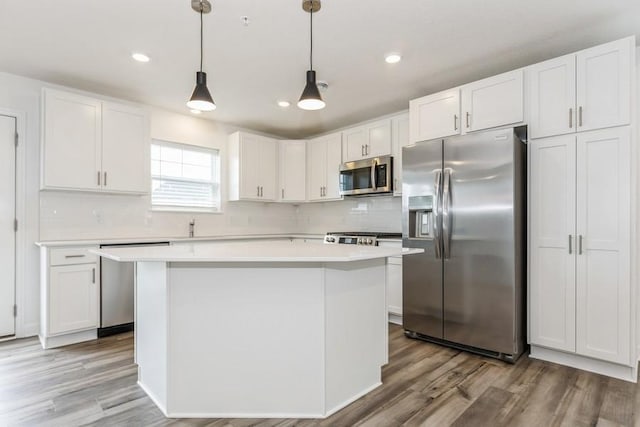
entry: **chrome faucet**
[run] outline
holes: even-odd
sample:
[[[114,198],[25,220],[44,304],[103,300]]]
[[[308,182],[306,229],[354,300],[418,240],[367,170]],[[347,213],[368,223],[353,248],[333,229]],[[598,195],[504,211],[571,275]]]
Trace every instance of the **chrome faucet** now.
[[[189,237],[192,238],[194,237],[194,234],[195,220],[196,219],[192,218],[189,223]]]

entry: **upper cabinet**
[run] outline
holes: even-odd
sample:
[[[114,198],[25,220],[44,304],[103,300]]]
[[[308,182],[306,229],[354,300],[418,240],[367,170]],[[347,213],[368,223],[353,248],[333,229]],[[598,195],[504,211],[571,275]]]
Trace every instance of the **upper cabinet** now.
[[[523,70],[517,70],[471,83],[464,86],[452,89],[410,101],[410,142],[413,143],[517,123],[524,122],[524,103]]]
[[[243,200],[276,201],[276,187],[277,175],[276,171],[278,147],[275,139],[243,132],[234,132],[229,138],[229,201]]]
[[[393,175],[394,179],[393,186],[393,195],[401,195],[402,191],[402,148],[410,144],[409,139],[409,113],[405,113],[391,118],[392,124],[393,167]]]
[[[345,162],[386,155],[391,154],[391,119],[385,119],[342,131],[343,149],[342,157]]]
[[[307,150],[307,169],[308,173],[307,188],[308,201],[316,201],[341,200],[339,188],[339,171],[342,160],[342,133],[335,133],[308,141]]]
[[[278,200],[284,202],[304,202],[306,199],[306,141],[302,140],[284,140],[278,142],[279,146],[279,187]]]
[[[533,65],[527,69],[529,88],[530,134],[532,138],[537,138],[630,124],[632,64],[634,43],[633,38],[627,38]]]
[[[461,88],[462,98],[462,126],[463,132],[470,132],[524,122],[524,99],[523,70],[516,70],[471,83]]]
[[[43,89],[42,189],[59,189],[143,194],[149,192],[149,122],[147,112],[140,108],[108,102],[81,95],[50,89]]]
[[[460,133],[460,90],[456,88],[410,101],[410,143],[415,143],[423,141],[455,135]]]

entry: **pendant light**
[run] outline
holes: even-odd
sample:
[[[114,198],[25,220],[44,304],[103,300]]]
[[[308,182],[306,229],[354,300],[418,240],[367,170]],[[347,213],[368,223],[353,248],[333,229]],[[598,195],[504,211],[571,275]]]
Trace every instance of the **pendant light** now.
[[[306,85],[298,103],[298,107],[305,110],[318,110],[324,108],[326,104],[322,99],[316,83],[316,74],[313,68],[313,13],[319,11],[321,7],[321,3],[320,0],[303,0],[303,10],[310,13],[310,68],[306,73]]]
[[[190,99],[187,103],[187,107],[193,110],[204,111],[212,111],[216,109],[216,106],[207,87],[207,78],[206,73],[202,71],[203,65],[203,14],[211,12],[211,5],[208,0],[192,0],[191,5],[194,10],[200,14],[200,71],[196,72],[196,85]]]

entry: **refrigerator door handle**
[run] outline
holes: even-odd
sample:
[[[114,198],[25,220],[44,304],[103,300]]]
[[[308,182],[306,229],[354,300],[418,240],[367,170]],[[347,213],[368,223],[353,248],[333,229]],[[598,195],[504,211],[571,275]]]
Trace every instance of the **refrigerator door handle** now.
[[[443,193],[443,198],[442,196],[443,204],[442,225],[443,255],[445,259],[449,259],[451,255],[450,247],[451,243],[451,236],[452,216],[450,211],[451,205],[451,170],[447,168],[444,172]]]
[[[442,259],[441,224],[441,219],[440,212],[441,214],[442,188],[442,172],[438,170],[435,174],[435,204],[433,212],[434,212],[433,216],[434,218],[433,225],[434,239],[435,259]]]

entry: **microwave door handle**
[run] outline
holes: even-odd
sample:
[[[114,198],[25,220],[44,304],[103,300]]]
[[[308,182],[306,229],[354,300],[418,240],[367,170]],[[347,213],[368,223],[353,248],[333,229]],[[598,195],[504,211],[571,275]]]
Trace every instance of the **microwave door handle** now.
[[[375,190],[377,189],[376,177],[377,173],[376,174],[377,164],[377,160],[374,159],[372,162],[371,171],[371,183],[374,191]]]

